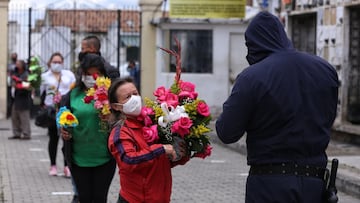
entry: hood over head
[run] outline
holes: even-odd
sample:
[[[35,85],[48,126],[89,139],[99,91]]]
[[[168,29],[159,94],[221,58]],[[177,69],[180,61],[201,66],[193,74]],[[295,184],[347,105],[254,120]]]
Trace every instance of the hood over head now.
[[[288,38],[284,29],[284,27],[277,17],[268,12],[264,11],[257,14],[251,22],[248,27],[245,33],[245,37],[246,45],[248,49],[247,60],[250,65],[254,64],[260,61],[270,55],[270,54],[288,49],[293,49],[291,41]]]

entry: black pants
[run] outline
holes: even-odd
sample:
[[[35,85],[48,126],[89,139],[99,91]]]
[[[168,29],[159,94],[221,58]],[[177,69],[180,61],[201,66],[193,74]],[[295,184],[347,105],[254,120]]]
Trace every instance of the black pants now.
[[[322,203],[325,189],[325,185],[324,181],[318,178],[310,177],[286,175],[251,175],[247,177],[246,190],[246,196],[245,203],[266,203],[270,202],[285,203]]]
[[[56,159],[58,143],[59,139],[58,130],[55,123],[53,124],[55,125],[50,126],[48,129],[49,140],[48,145],[48,150],[50,158],[51,165],[56,165]],[[64,166],[68,166],[67,165],[64,157]]]
[[[109,188],[115,172],[116,167],[116,163],[114,159],[111,159],[110,161],[100,166],[94,167],[80,167],[73,163],[71,168],[71,172],[75,182],[78,191],[79,197],[79,202],[90,203],[107,203],[107,197]]]
[[[7,118],[11,117],[11,113],[13,101],[14,100],[11,95],[11,87],[8,86],[7,89]]]

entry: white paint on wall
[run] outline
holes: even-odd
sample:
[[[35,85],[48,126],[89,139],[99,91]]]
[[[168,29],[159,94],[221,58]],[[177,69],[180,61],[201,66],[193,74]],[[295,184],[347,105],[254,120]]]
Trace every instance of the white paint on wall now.
[[[213,73],[207,73],[203,74],[195,73],[182,73],[181,78],[182,80],[191,82],[196,85],[196,90],[199,94],[198,98],[205,100],[209,106],[214,117],[215,117],[222,111],[222,105],[229,95],[230,84],[229,79],[230,61],[229,57],[233,58],[237,57],[237,60],[232,61],[232,66],[234,73],[239,72],[245,67],[237,64],[247,64],[246,58],[244,56],[247,52],[244,41],[242,43],[240,37],[244,33],[248,24],[235,24],[231,25],[227,24],[211,24],[201,25],[188,23],[179,25],[175,24],[171,24],[157,29],[157,47],[165,47],[164,36],[162,29],[213,29]],[[163,86],[169,88],[174,81],[175,73],[164,72],[165,68],[164,55],[163,51],[157,49],[156,58],[156,87]],[[231,39],[231,37],[236,32],[236,36]],[[230,55],[230,50],[233,50],[231,56]]]

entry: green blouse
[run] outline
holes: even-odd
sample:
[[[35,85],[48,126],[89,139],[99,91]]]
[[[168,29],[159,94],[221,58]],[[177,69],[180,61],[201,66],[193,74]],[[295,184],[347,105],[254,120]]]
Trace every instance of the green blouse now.
[[[79,125],[73,129],[72,136],[73,136],[72,153],[72,157],[75,164],[81,167],[93,167],[101,165],[106,163],[112,158],[109,152],[107,147],[108,137],[108,133],[100,128],[100,119],[98,115],[99,111],[94,108],[94,104],[93,102],[89,104],[84,103],[83,99],[85,96],[85,92],[80,90],[79,88],[74,88],[70,95],[70,101],[71,109],[73,113],[77,118],[79,122]]]

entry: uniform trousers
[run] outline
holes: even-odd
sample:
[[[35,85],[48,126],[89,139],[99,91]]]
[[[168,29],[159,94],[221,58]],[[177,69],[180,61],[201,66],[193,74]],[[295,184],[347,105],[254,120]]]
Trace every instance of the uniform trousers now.
[[[310,177],[290,175],[249,175],[247,179],[246,188],[246,195],[245,202],[248,203],[320,203],[324,202],[323,200],[325,192],[325,183],[322,179],[314,177]]]

